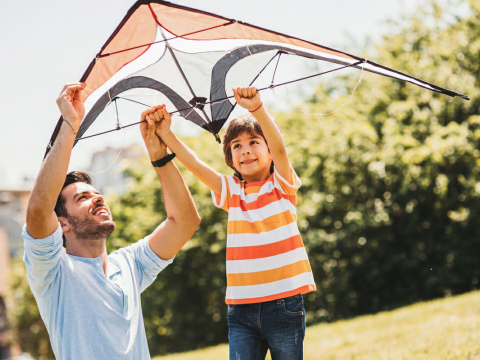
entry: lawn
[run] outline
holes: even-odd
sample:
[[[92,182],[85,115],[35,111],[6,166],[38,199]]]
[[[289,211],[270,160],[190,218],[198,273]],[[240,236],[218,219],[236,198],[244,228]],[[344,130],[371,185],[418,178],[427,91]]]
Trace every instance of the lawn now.
[[[417,304],[391,311],[328,324],[321,324],[308,327],[304,347],[304,358],[319,360],[402,360],[480,360],[480,290],[463,295]],[[228,346],[227,344],[190,352],[157,357],[153,360],[199,360],[228,359]]]

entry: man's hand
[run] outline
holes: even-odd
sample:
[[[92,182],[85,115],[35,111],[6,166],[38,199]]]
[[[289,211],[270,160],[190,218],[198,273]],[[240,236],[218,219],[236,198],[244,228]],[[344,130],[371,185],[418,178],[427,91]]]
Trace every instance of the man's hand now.
[[[232,89],[234,94],[235,99],[237,104],[249,111],[252,111],[256,109],[261,105],[260,94],[255,87],[248,87],[242,88],[238,87],[237,89]]]
[[[72,83],[64,86],[59,96],[56,101],[58,106],[60,109],[62,116],[74,129],[78,129],[83,118],[85,114],[85,110],[83,102],[82,91],[85,87],[87,83]]]
[[[147,148],[151,161],[156,161],[160,159],[166,155],[166,146],[159,136],[158,134],[161,134],[160,130],[156,128],[160,128],[160,123],[164,118],[165,109],[165,105],[153,107],[141,113],[141,121],[146,120],[146,122],[140,123],[140,131],[143,139]]]

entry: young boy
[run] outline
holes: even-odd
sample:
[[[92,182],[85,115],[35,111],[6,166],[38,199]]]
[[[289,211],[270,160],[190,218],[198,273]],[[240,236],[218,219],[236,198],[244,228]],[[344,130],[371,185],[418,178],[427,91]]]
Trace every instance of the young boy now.
[[[302,295],[316,290],[308,258],[296,222],[296,193],[300,185],[300,181],[289,162],[282,136],[276,124],[267,113],[260,99],[260,95],[255,87],[233,89],[236,102],[251,113],[233,120],[229,125],[224,138],[223,148],[226,162],[235,172],[235,176],[221,175],[203,162],[170,131],[171,117],[164,105],[156,108],[163,113],[163,119],[157,128],[158,134],[185,167],[211,189],[214,204],[228,211],[227,254],[227,293],[230,359],[264,359],[269,348],[273,359],[302,359],[305,330],[305,314]]]

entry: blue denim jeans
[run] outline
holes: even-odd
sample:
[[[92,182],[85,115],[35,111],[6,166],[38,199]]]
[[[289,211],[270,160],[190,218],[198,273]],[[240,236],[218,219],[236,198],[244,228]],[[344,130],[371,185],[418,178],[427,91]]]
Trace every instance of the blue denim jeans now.
[[[303,359],[303,343],[305,335],[305,312],[302,295],[298,294],[292,297],[261,303],[237,305],[228,305],[229,346],[230,360],[256,360],[265,359],[268,348],[273,360],[292,360]]]

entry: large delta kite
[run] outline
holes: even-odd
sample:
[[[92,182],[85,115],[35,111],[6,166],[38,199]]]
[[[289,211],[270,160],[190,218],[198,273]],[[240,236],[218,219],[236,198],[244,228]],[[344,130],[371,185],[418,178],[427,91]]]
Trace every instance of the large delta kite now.
[[[282,56],[290,55],[334,63],[341,66],[327,72],[350,67],[356,68],[412,83],[430,90],[452,96],[459,96],[468,100],[467,96],[440,87],[362,58],[307,41],[213,14],[159,0],[155,1],[139,0],[134,4],[87,69],[80,81],[88,83],[84,91],[86,115],[76,136],[76,141],[85,138],[84,134],[107,105],[120,99],[141,103],[148,102],[143,99],[147,89],[162,93],[176,108],[176,113],[215,135],[218,141],[218,133],[234,108],[236,102],[226,92],[238,84],[252,84],[269,65],[276,68]],[[47,149],[47,153],[53,144],[62,125],[60,117]],[[322,73],[278,84],[270,84],[270,88],[322,74]],[[245,61],[254,58],[254,65]],[[113,131],[122,128],[118,126]]]

